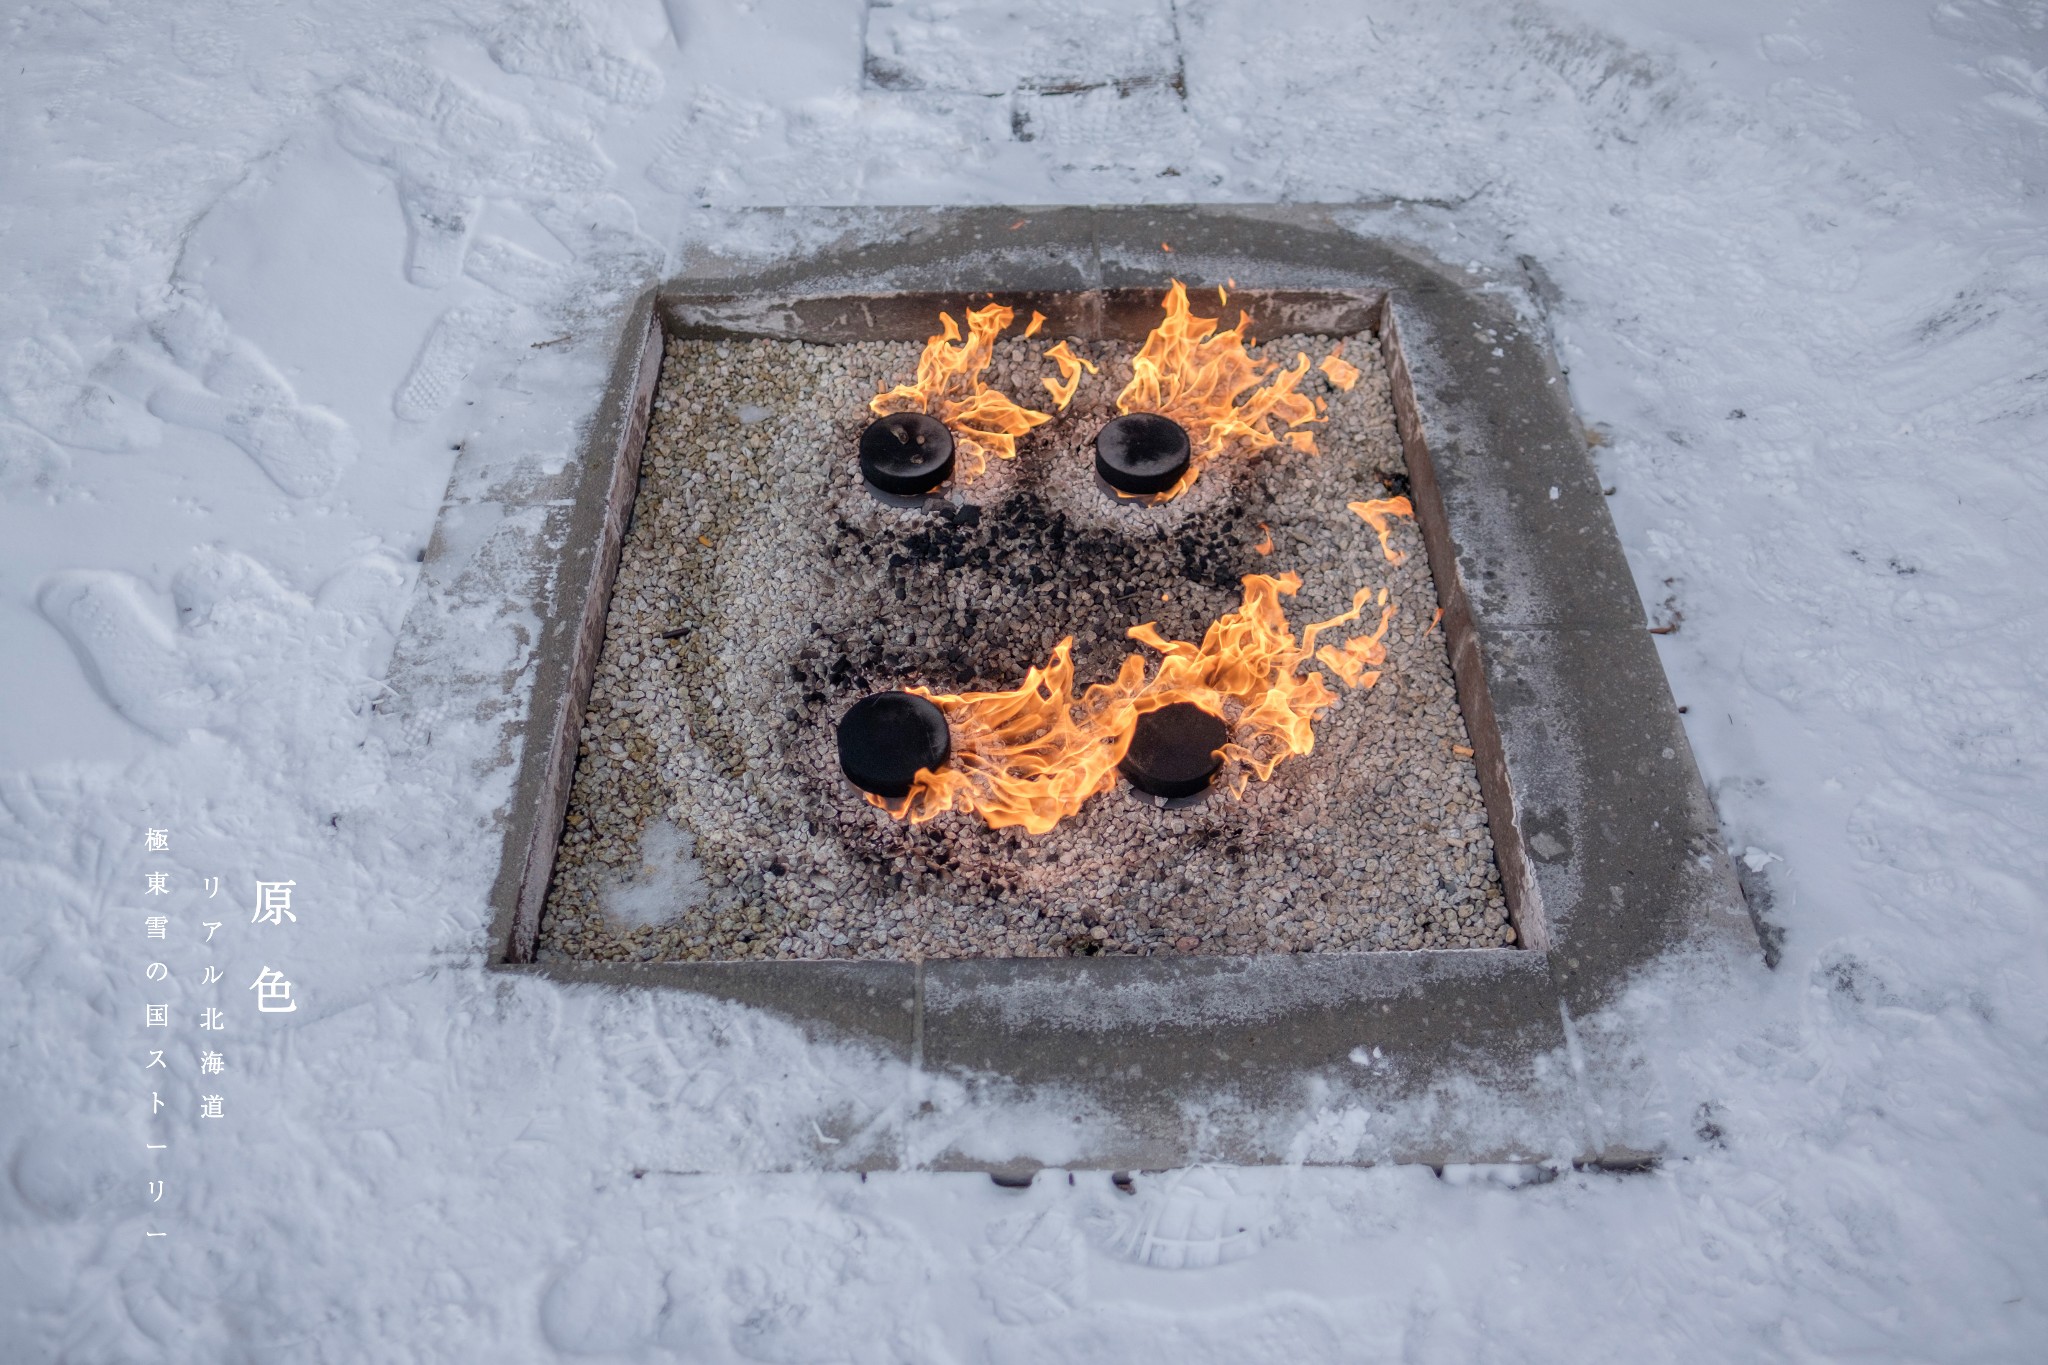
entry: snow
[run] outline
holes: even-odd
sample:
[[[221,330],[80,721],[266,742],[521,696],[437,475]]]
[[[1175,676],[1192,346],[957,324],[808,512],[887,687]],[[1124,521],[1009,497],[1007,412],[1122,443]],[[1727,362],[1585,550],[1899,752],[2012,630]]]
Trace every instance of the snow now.
[[[0,1292],[9,1358],[75,1361],[440,1360],[2015,1360],[2037,1358],[2044,1324],[2044,834],[2043,444],[2048,435],[2048,9],[2036,0],[1690,6],[1663,0],[1316,7],[1205,0],[1025,5],[788,0],[618,5],[43,1],[7,13],[0,205],[0,965],[9,1101],[0,1107]],[[1779,964],[1703,1011],[1650,981],[1605,1020],[1671,1040],[1654,1061],[1673,1150],[1655,1173],[1206,1168],[1141,1177],[1128,1195],[1094,1172],[1005,1192],[981,1176],[832,1174],[830,1154],[900,1131],[907,1160],[989,1139],[966,1092],[728,1004],[489,977],[480,970],[493,808],[507,799],[498,717],[431,701],[380,721],[394,642],[460,446],[510,484],[566,458],[603,374],[604,318],[640,283],[708,248],[767,257],[796,243],[727,212],[751,204],[1347,201],[1357,229],[1402,237],[1541,300],[1648,608],[1683,625],[1657,641],[1729,835],[1782,940]],[[458,589],[435,599],[433,626],[488,674],[521,658],[527,622]],[[223,1120],[198,1118],[197,1010],[231,1007]],[[296,880],[298,922],[252,926],[201,878]],[[535,532],[458,487],[450,541],[508,555]],[[1372,1114],[1298,1115],[1303,1157],[1340,1157]],[[294,979],[298,1013],[259,1019],[244,987],[267,965]],[[169,870],[174,939],[144,940],[143,870]],[[171,1002],[170,1073],[144,1070],[143,1001]],[[171,828],[169,853],[143,855],[147,825]]]
[[[711,889],[694,854],[695,836],[663,818],[649,825],[642,837],[642,865],[616,874],[599,891],[600,907],[606,916],[626,928],[661,923],[706,901]]]

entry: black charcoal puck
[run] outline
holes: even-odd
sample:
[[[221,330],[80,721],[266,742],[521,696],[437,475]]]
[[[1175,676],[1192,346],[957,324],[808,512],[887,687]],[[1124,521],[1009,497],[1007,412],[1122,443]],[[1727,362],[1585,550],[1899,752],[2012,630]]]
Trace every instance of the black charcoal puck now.
[[[881,417],[864,428],[859,441],[859,460],[864,479],[885,493],[908,496],[929,493],[950,478],[955,462],[955,442],[945,425],[925,413],[904,412]]]
[[[1150,412],[1121,415],[1102,426],[1095,439],[1095,468],[1104,481],[1119,492],[1135,496],[1158,494],[1170,490],[1186,475],[1191,459],[1191,444],[1186,430],[1170,419]]]
[[[1193,796],[1205,790],[1223,763],[1220,751],[1231,737],[1226,721],[1191,702],[1179,702],[1142,714],[1136,723],[1131,744],[1118,768],[1142,792],[1169,800]]]
[[[930,700],[897,690],[867,696],[850,708],[838,725],[837,744],[841,767],[847,778],[864,791],[889,799],[899,799],[909,794],[914,776],[921,769],[937,769],[950,757],[950,735],[942,710]]]

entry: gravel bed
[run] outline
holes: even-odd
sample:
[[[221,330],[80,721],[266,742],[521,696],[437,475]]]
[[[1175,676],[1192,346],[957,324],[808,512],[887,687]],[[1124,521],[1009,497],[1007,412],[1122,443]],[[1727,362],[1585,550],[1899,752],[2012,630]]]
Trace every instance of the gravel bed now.
[[[1397,568],[1345,502],[1406,489],[1384,367],[1362,337],[1343,353],[1363,374],[1348,393],[1315,374],[1303,387],[1331,403],[1317,453],[1224,451],[1184,496],[1162,506],[1118,502],[1094,481],[1091,439],[1129,375],[1129,344],[1074,344],[1102,366],[1060,418],[1022,438],[1018,455],[914,508],[884,504],[861,483],[853,453],[872,393],[913,373],[918,344],[669,341],[540,938],[541,957],[607,960],[885,958],[1292,952],[1507,946],[1513,941],[1418,530],[1396,520]],[[996,830],[957,812],[914,827],[868,805],[837,770],[834,724],[866,693],[915,682],[942,691],[1009,689],[1071,633],[1079,682],[1104,681],[1136,646],[1123,632],[1150,619],[1169,637],[1192,640],[1240,602],[1242,574],[1287,570],[1304,579],[1287,612],[1294,627],[1344,611],[1357,586],[1385,586],[1399,605],[1379,686],[1351,692],[1317,721],[1315,746],[1236,799],[1221,791],[1165,808],[1121,783],[1043,836]],[[999,343],[990,380],[1028,406],[1046,408],[1044,338]],[[1330,338],[1282,338],[1261,348],[1278,359],[1328,354]]]

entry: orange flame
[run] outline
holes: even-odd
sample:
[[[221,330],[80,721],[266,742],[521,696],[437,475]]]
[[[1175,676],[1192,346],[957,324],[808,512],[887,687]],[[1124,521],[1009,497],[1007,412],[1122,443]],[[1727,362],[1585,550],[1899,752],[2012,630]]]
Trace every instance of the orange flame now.
[[[1175,280],[1163,302],[1167,314],[1133,360],[1133,378],[1116,400],[1119,413],[1148,412],[1167,416],[1187,429],[1193,450],[1189,473],[1164,498],[1176,497],[1194,483],[1203,464],[1234,440],[1255,451],[1276,445],[1280,439],[1268,426],[1269,419],[1291,428],[1324,418],[1323,404],[1296,391],[1310,369],[1305,354],[1286,370],[1246,352],[1247,313],[1233,329],[1217,333],[1220,320],[1194,317],[1184,285]],[[1289,431],[1286,438],[1299,451],[1315,453],[1313,435],[1304,431]]]
[[[941,313],[942,332],[930,338],[919,360],[915,382],[881,392],[869,404],[875,416],[905,411],[925,412],[942,422],[954,434],[961,476],[971,478],[986,468],[986,457],[1015,458],[1017,437],[1050,420],[1051,415],[1026,408],[984,383],[980,376],[991,362],[995,338],[1014,318],[1012,309],[994,304],[967,312],[968,335],[965,342],[951,314]]]
[[[1361,374],[1359,368],[1342,359],[1343,345],[1341,341],[1317,366],[1339,390],[1348,392],[1353,388]]]
[[[1042,313],[1034,310],[1026,327],[1021,336],[1027,339],[1035,335],[1043,326],[1047,320]]]
[[[1270,556],[1274,548],[1273,536],[1267,523],[1259,523],[1260,529],[1266,533],[1262,541],[1252,547],[1255,553],[1262,557]]]
[[[1058,381],[1048,378],[1041,380],[1056,402],[1057,409],[1063,411],[1069,404],[1078,388],[1082,371],[1092,374],[1100,372],[1098,366],[1086,359],[1073,353],[1067,341],[1063,341],[1045,351],[1045,358],[1053,360],[1059,367],[1061,376]]]
[[[1323,646],[1316,650],[1316,658],[1352,688],[1369,687],[1377,683],[1386,653],[1383,641],[1395,609],[1388,603],[1388,590],[1381,588],[1377,602],[1382,608],[1382,617],[1377,629],[1370,635],[1353,637],[1340,646]],[[1371,590],[1361,588],[1355,596],[1351,612],[1322,624],[1335,625],[1357,619]],[[1307,650],[1310,640],[1305,632],[1303,648]]]
[[[1410,500],[1402,495],[1390,498],[1350,502],[1346,508],[1366,521],[1377,534],[1384,555],[1389,564],[1398,565],[1405,562],[1407,554],[1391,547],[1389,517],[1396,516],[1413,518],[1414,514]]]
[[[1237,764],[1228,785],[1239,796],[1251,779],[1265,780],[1286,757],[1312,752],[1314,719],[1338,698],[1320,673],[1301,669],[1318,661],[1352,687],[1372,687],[1380,675],[1368,667],[1384,660],[1383,638],[1394,611],[1381,590],[1382,617],[1376,634],[1317,649],[1316,640],[1323,631],[1358,619],[1371,590],[1360,590],[1349,613],[1307,626],[1297,644],[1278,599],[1299,591],[1299,576],[1246,575],[1242,606],[1211,624],[1200,645],[1165,639],[1151,622],[1132,627],[1127,635],[1162,657],[1151,670],[1143,653],[1128,654],[1112,682],[1094,684],[1075,696],[1071,637],[1060,642],[1046,667],[1030,669],[1023,683],[1011,691],[946,695],[915,687],[905,689],[930,699],[944,711],[952,735],[953,757],[941,770],[920,770],[908,796],[897,802],[869,795],[868,802],[916,824],[953,809],[979,815],[993,828],[1019,826],[1032,835],[1045,832],[1113,785],[1141,714],[1186,701],[1227,720],[1232,736],[1220,752],[1226,764]]]

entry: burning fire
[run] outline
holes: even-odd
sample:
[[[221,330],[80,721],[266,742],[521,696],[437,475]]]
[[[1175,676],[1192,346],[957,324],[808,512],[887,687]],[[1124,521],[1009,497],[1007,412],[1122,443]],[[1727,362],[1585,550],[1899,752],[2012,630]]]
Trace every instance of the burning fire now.
[[[942,331],[929,339],[918,363],[915,382],[881,392],[869,404],[876,417],[907,411],[924,412],[942,422],[954,435],[960,476],[969,479],[986,469],[986,457],[1015,458],[1017,437],[1050,420],[1052,415],[1020,406],[1005,394],[987,386],[980,376],[991,362],[995,338],[1015,317],[1012,309],[994,304],[967,312],[968,334],[963,342],[958,325],[949,313],[940,313]],[[1035,313],[1027,336],[1044,321]]]
[[[1319,362],[1317,368],[1322,371],[1333,385],[1342,391],[1348,392],[1354,387],[1361,373],[1357,367],[1342,359],[1343,342],[1339,342],[1329,355]]]
[[[1337,646],[1316,644],[1324,631],[1358,620],[1372,591],[1361,588],[1347,613],[1307,626],[1297,644],[1279,599],[1297,593],[1301,579],[1291,574],[1245,576],[1242,606],[1211,624],[1200,645],[1167,639],[1149,622],[1129,629],[1128,636],[1161,656],[1155,669],[1141,652],[1127,655],[1113,681],[1091,685],[1076,697],[1071,637],[1060,642],[1047,665],[1030,670],[1022,684],[1011,691],[946,695],[912,687],[942,708],[952,733],[953,757],[940,771],[920,770],[907,797],[895,802],[869,795],[868,802],[916,824],[953,809],[978,814],[992,827],[1022,826],[1028,833],[1042,834],[1113,784],[1140,715],[1175,703],[1191,702],[1230,724],[1232,738],[1221,751],[1226,763],[1236,763],[1230,787],[1239,796],[1250,779],[1266,780],[1281,760],[1313,750],[1313,721],[1338,697],[1321,674],[1303,667],[1319,663],[1352,688],[1374,686],[1385,658],[1384,637],[1395,611],[1383,588],[1378,595],[1381,616],[1377,630]]]
[[[1397,566],[1405,562],[1407,554],[1391,547],[1389,518],[1395,516],[1414,518],[1413,504],[1404,495],[1389,498],[1347,502],[1347,509],[1365,521],[1376,532],[1384,556],[1389,563]]]
[[[1218,333],[1219,319],[1194,317],[1184,285],[1175,280],[1162,303],[1167,313],[1133,360],[1133,378],[1116,399],[1119,413],[1148,412],[1170,417],[1188,431],[1193,455],[1187,476],[1163,497],[1176,497],[1194,483],[1203,464],[1234,440],[1254,451],[1274,446],[1282,439],[1269,424],[1279,422],[1290,445],[1304,453],[1315,454],[1314,435],[1296,427],[1325,418],[1324,403],[1297,391],[1311,368],[1306,354],[1284,369],[1272,362],[1253,358],[1246,349],[1249,315],[1241,312],[1238,326]]]
[[[1069,404],[1079,386],[1081,373],[1084,369],[1091,374],[1098,373],[1098,367],[1087,359],[1072,352],[1067,341],[1063,341],[1045,351],[1045,358],[1052,360],[1058,365],[1061,377],[1057,380],[1049,378],[1041,380],[1054,399],[1059,410],[1063,411]]]

